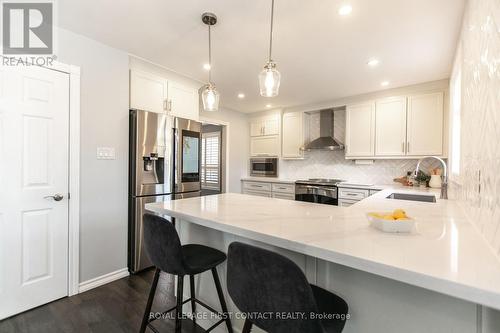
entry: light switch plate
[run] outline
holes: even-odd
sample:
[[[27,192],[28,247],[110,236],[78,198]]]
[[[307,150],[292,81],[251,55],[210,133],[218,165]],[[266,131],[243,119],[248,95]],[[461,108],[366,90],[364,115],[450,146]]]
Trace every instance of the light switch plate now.
[[[97,159],[100,160],[114,160],[116,157],[115,152],[115,148],[113,147],[97,147]]]

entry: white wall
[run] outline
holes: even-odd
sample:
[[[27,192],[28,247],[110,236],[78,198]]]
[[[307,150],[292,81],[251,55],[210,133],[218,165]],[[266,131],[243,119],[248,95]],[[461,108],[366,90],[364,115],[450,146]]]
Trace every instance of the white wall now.
[[[87,280],[127,267],[127,223],[128,167],[128,55],[124,52],[63,29],[57,29],[58,45],[57,55],[60,62],[81,67],[81,134],[80,245],[80,283]],[[114,147],[116,151],[116,160],[96,160],[96,150],[97,146]]]
[[[227,161],[229,169],[227,181],[228,187],[228,192],[240,192],[241,187],[240,182],[241,177],[248,174],[249,138],[249,128],[248,117],[246,114],[222,108],[216,112],[200,112],[200,119],[209,119],[215,122],[219,121],[223,123],[228,123],[229,132]],[[199,89],[204,83],[181,75],[163,67],[132,56],[130,58],[130,68],[150,72],[180,83],[187,86]],[[221,95],[221,100],[225,97]]]

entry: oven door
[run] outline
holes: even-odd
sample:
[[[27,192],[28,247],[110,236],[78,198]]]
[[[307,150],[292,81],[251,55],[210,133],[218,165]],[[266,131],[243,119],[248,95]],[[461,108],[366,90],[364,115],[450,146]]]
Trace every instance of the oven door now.
[[[260,158],[256,159],[250,159],[250,176],[273,177],[278,177],[278,163],[276,158]]]
[[[338,206],[338,196],[337,194],[338,190],[336,187],[324,187],[308,185],[302,185],[296,187],[296,191],[295,200],[307,202],[325,204]]]

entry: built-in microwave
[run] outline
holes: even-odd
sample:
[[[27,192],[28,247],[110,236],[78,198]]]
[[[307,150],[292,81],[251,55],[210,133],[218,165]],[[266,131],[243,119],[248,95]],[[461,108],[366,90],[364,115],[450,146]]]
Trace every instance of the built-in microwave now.
[[[250,158],[250,176],[267,177],[278,177],[278,158]]]

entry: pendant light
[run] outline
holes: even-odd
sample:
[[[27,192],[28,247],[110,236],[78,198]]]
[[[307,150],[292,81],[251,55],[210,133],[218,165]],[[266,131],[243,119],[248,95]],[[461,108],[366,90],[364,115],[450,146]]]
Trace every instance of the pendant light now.
[[[204,13],[202,16],[202,22],[208,26],[208,53],[209,57],[208,62],[208,83],[202,87],[201,91],[201,95],[203,106],[204,111],[210,111],[208,112],[218,111],[219,103],[219,94],[216,89],[215,85],[211,81],[211,71],[212,67],[211,56],[211,27],[217,23],[217,18],[215,14],[211,13]]]
[[[259,75],[260,95],[266,97],[274,97],[278,95],[279,91],[280,82],[281,76],[279,72],[277,71],[276,66],[272,59],[272,48],[273,28],[274,6],[274,0],[272,0],[271,13],[270,38],[269,53],[269,57],[267,62],[265,65],[263,71]]]

